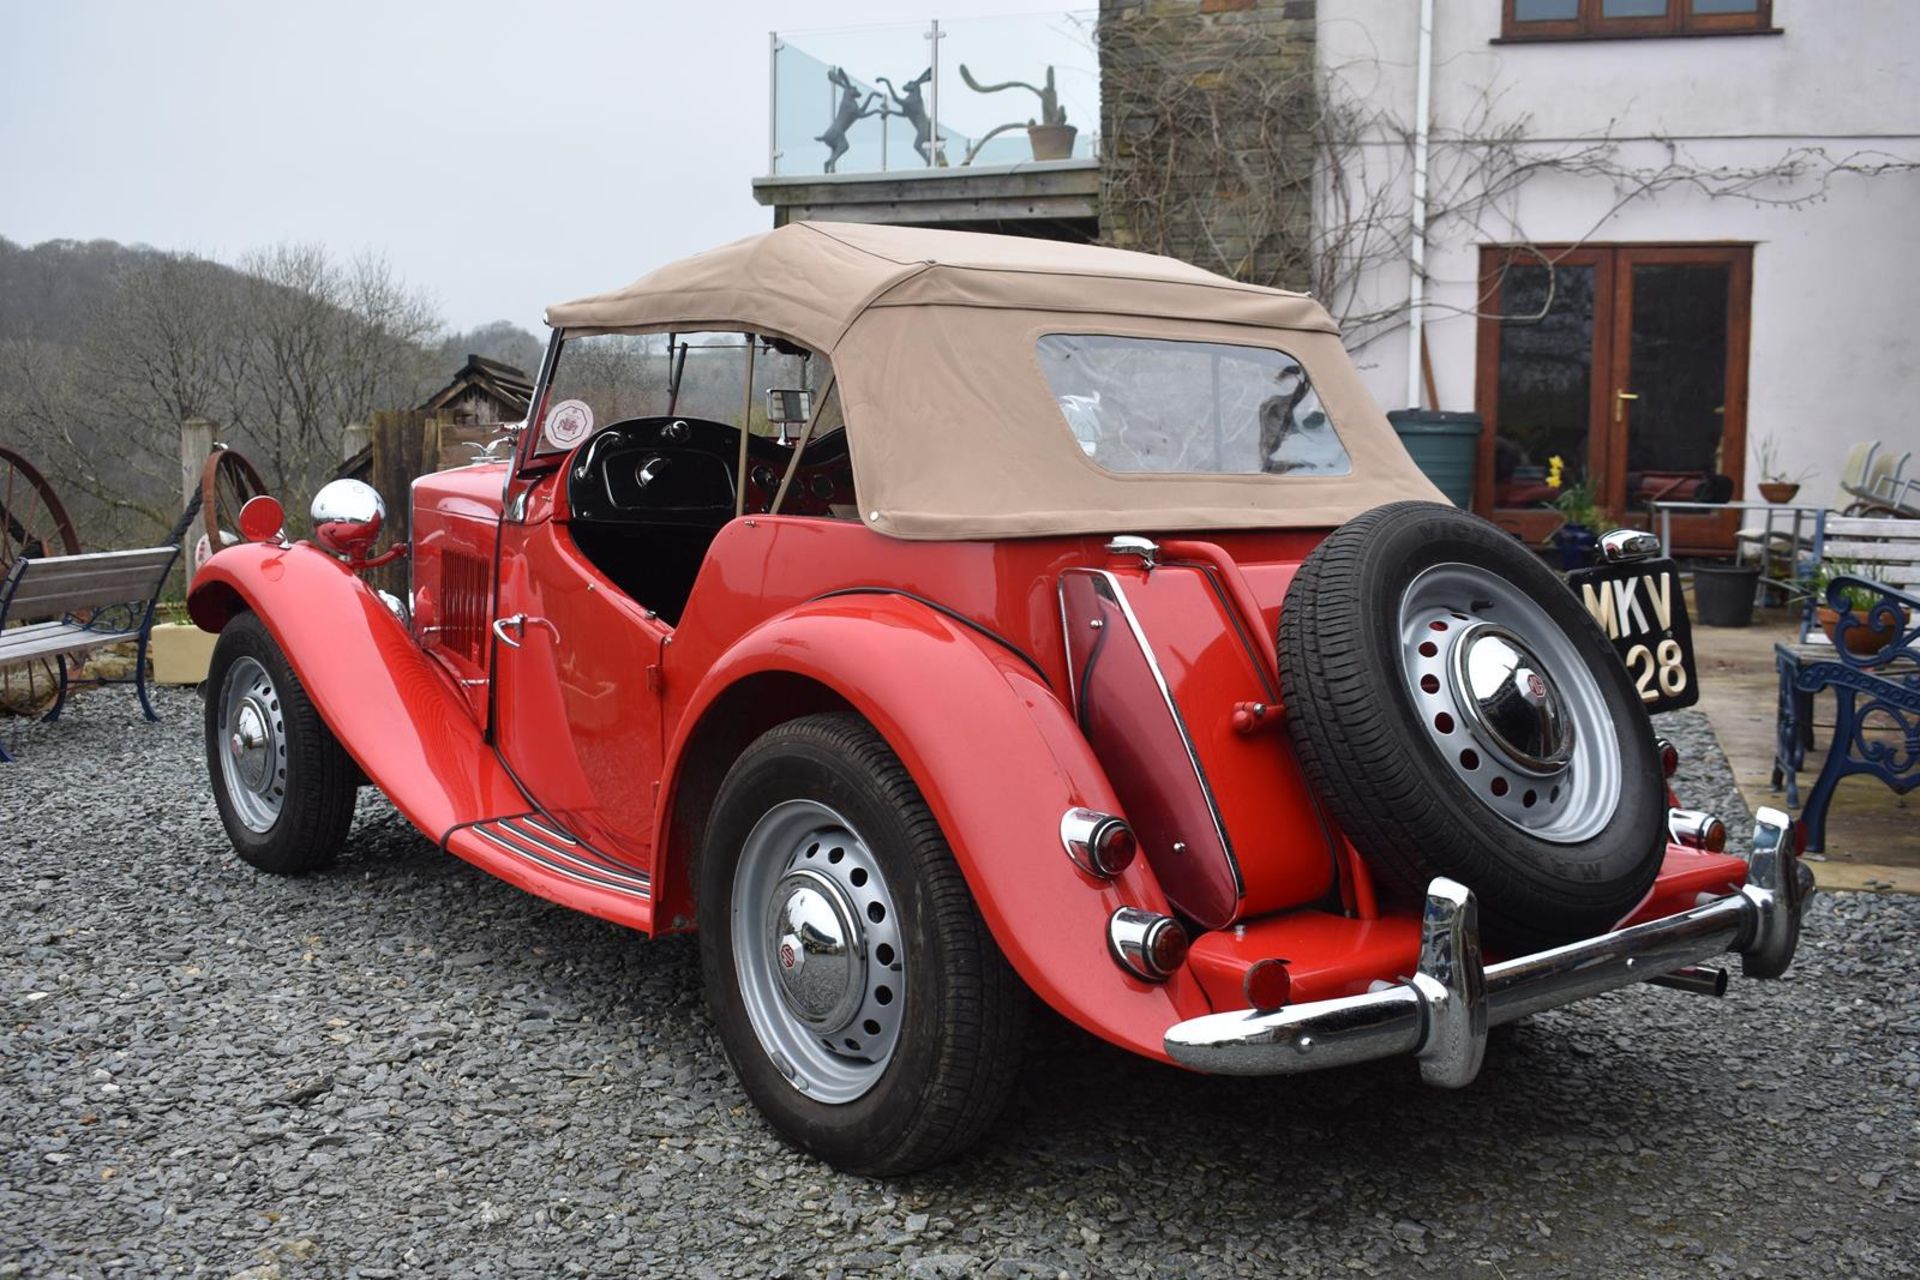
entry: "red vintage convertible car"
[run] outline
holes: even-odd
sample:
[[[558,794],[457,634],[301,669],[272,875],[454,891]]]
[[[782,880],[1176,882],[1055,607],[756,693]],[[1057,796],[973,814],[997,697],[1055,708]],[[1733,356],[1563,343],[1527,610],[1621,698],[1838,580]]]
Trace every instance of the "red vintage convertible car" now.
[[[1674,807],[1644,702],[1686,682],[1663,641],[1659,682],[1634,681],[1580,600],[1522,546],[1439,500],[1367,395],[1320,305],[1153,256],[992,236],[798,223],[664,268],[628,287],[550,309],[553,338],[511,457],[421,478],[410,493],[407,600],[365,585],[385,510],[367,485],[336,481],[314,501],[314,543],[285,541],[274,501],[256,498],[243,543],[215,554],[192,584],[191,616],[220,635],[207,687],[206,738],[213,793],[236,850],[261,870],[298,873],[327,864],[347,836],[356,787],[368,780],[445,850],[534,893],[649,934],[699,930],[708,1005],[744,1089],[782,1134],[845,1169],[892,1174],[946,1159],[990,1126],[1013,1078],[1024,1006],[1035,997],[1115,1045],[1204,1072],[1278,1075],[1403,1054],[1437,1085],[1472,1082],[1492,1026],[1635,981],[1719,993],[1723,951],[1761,978],[1788,967],[1809,882],[1784,815],[1762,810],[1750,859],[1722,855],[1718,823]],[[1608,537],[1610,622],[1679,610],[1639,534]]]

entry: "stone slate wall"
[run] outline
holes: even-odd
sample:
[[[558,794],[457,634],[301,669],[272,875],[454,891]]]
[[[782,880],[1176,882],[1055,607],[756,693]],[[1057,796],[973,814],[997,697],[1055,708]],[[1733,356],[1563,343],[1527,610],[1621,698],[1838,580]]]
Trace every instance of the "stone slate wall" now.
[[[1311,285],[1306,247],[1312,230],[1313,124],[1317,109],[1315,86],[1315,0],[1101,0],[1098,24],[1103,97],[1101,239],[1111,245],[1163,253],[1251,282],[1295,288]]]

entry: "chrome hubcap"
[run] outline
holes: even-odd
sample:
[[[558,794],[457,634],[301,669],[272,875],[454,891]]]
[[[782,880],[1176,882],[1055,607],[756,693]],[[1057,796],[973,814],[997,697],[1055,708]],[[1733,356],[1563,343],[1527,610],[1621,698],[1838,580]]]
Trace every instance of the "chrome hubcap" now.
[[[279,817],[285,798],[287,759],[284,718],[276,688],[263,666],[250,656],[238,659],[228,671],[221,696],[221,735],[226,749],[220,755],[222,779],[232,811],[249,830],[263,834],[270,830]]]
[[[798,1090],[824,1103],[846,1103],[864,1095],[882,1076],[897,1044],[906,993],[903,949],[895,902],[876,859],[855,830],[832,809],[812,801],[788,801],[772,808],[749,833],[736,871],[732,897],[732,947],[736,976],[748,1019],[768,1057]]]
[[[1417,575],[1405,590],[1399,614],[1403,674],[1427,736],[1456,776],[1476,799],[1508,822],[1548,841],[1572,844],[1592,838],[1612,819],[1619,802],[1623,768],[1607,705],[1597,679],[1569,637],[1536,602],[1504,578],[1476,566],[1455,563],[1434,566]]]
[[[1518,766],[1541,777],[1562,773],[1572,753],[1574,731],[1558,692],[1539,661],[1518,638],[1495,625],[1471,625],[1454,644],[1452,675],[1456,699],[1469,719],[1471,731],[1487,738]]]
[[[829,878],[803,867],[789,874],[776,888],[774,908],[769,920],[773,970],[788,1008],[807,1025],[829,1033],[847,1025],[859,1006],[865,985],[866,957],[851,903]]]

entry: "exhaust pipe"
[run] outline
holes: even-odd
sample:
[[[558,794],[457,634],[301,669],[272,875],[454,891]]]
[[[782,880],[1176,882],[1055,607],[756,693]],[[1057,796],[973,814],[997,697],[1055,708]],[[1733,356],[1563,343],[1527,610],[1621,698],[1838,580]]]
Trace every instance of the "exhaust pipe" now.
[[[1706,966],[1686,966],[1672,972],[1647,979],[1647,983],[1690,993],[1719,997],[1725,996],[1729,982],[1729,974],[1725,968]]]

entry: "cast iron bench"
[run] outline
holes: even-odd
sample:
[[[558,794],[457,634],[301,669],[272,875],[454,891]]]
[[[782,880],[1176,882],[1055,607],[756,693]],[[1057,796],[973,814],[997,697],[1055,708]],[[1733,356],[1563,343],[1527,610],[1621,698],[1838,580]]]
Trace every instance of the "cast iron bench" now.
[[[43,720],[58,720],[71,684],[134,683],[145,718],[157,722],[147,691],[145,668],[156,599],[178,553],[178,546],[16,560],[0,585],[0,668],[49,657],[56,661],[60,681],[57,699]],[[72,680],[67,657],[122,640],[137,640],[138,648],[132,678]],[[0,763],[12,759],[0,744]]]
[[[1800,813],[1808,851],[1824,850],[1824,824],[1835,787],[1843,777],[1862,774],[1878,778],[1900,795],[1920,786],[1920,596],[1864,579],[1841,576],[1829,588],[1829,604],[1840,612],[1833,645],[1776,645],[1776,665],[1780,678],[1776,752],[1771,785],[1779,790],[1784,776],[1789,806],[1800,803],[1796,776],[1812,743],[1813,695],[1826,688],[1835,691],[1835,723],[1825,760]],[[1871,653],[1852,653],[1847,643],[1850,632],[1891,629],[1890,640]],[[1847,606],[1844,591],[1861,587],[1878,597],[1863,616]]]

